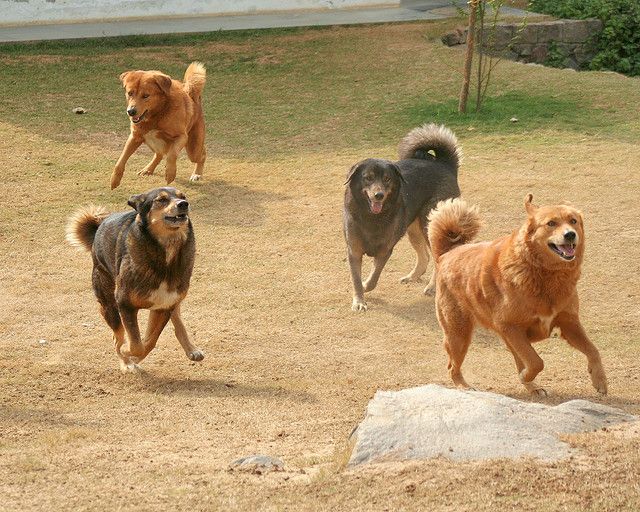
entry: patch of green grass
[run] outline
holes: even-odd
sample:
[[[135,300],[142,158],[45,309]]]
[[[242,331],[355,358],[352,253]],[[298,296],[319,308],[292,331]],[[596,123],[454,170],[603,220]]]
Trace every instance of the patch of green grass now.
[[[605,110],[587,105],[581,100],[551,95],[534,95],[519,91],[513,91],[501,95],[487,98],[480,112],[471,111],[461,115],[458,111],[458,102],[454,99],[444,102],[431,102],[423,98],[403,109],[389,114],[390,118],[407,125],[416,125],[431,119],[443,123],[455,130],[479,130],[482,135],[489,133],[498,134],[515,134],[541,129],[561,130],[580,132],[606,131],[610,125]]]

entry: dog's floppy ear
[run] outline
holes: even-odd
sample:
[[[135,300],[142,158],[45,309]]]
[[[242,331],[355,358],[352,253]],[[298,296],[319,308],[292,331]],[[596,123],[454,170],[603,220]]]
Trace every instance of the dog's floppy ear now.
[[[135,210],[139,212],[140,211],[139,209],[142,204],[145,200],[146,198],[145,194],[138,194],[130,197],[127,203],[130,206]]]
[[[154,80],[160,89],[165,95],[169,94],[172,83],[172,79],[167,75],[159,73],[154,76]]]
[[[399,167],[395,164],[391,163],[391,165],[397,174],[401,181],[405,183],[406,184],[407,182],[403,175],[402,174]]]
[[[538,208],[537,206],[533,205],[532,201],[534,196],[530,193],[525,196],[524,201],[524,205],[527,212],[530,216],[535,214],[535,213]]]
[[[127,75],[128,75],[132,72],[131,71],[127,71],[120,74],[119,79],[123,85],[123,88]]]
[[[360,162],[355,164],[350,168],[346,180],[343,185],[348,185],[354,176],[360,169],[362,162]]]

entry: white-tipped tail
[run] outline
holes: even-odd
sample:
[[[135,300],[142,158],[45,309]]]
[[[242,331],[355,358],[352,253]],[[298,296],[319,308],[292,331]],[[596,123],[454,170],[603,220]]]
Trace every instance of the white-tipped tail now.
[[[430,124],[425,124],[410,131],[401,141],[399,145],[399,159],[427,158],[426,154],[431,150],[435,155],[435,159],[449,161],[457,170],[462,160],[462,150],[459,145],[457,138],[451,130],[445,126],[432,123]]]

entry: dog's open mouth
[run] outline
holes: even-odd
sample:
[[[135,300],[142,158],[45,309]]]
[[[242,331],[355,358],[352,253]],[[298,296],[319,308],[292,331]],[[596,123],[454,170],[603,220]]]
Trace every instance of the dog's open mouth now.
[[[369,201],[370,211],[374,214],[378,214],[382,211],[384,203],[383,201],[378,201],[369,199]]]
[[[166,222],[171,225],[179,225],[187,221],[189,216],[185,213],[182,214],[180,214],[173,216],[165,216],[164,218],[165,222]]]
[[[132,115],[131,120],[135,125],[143,120],[145,120],[144,119],[147,112],[146,109],[141,115],[137,116],[133,116]]]
[[[575,252],[576,244],[569,244],[557,245],[550,242],[548,245],[550,249],[561,257],[565,260],[570,261],[575,258]]]

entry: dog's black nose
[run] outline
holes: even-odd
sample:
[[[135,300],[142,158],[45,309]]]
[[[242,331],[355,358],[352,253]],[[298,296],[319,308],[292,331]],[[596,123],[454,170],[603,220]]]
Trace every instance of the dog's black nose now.
[[[188,201],[184,200],[180,200],[176,202],[176,206],[178,210],[180,210],[185,211],[183,210],[188,210],[189,205]]]
[[[135,116],[137,113],[137,111],[135,107],[132,107],[127,109],[127,114],[130,116]]]
[[[377,200],[382,200],[384,197],[384,193],[382,192],[377,192],[376,194],[375,192],[374,198]]]
[[[568,242],[573,242],[576,240],[576,236],[577,236],[575,231],[566,231],[564,235],[564,239]]]

